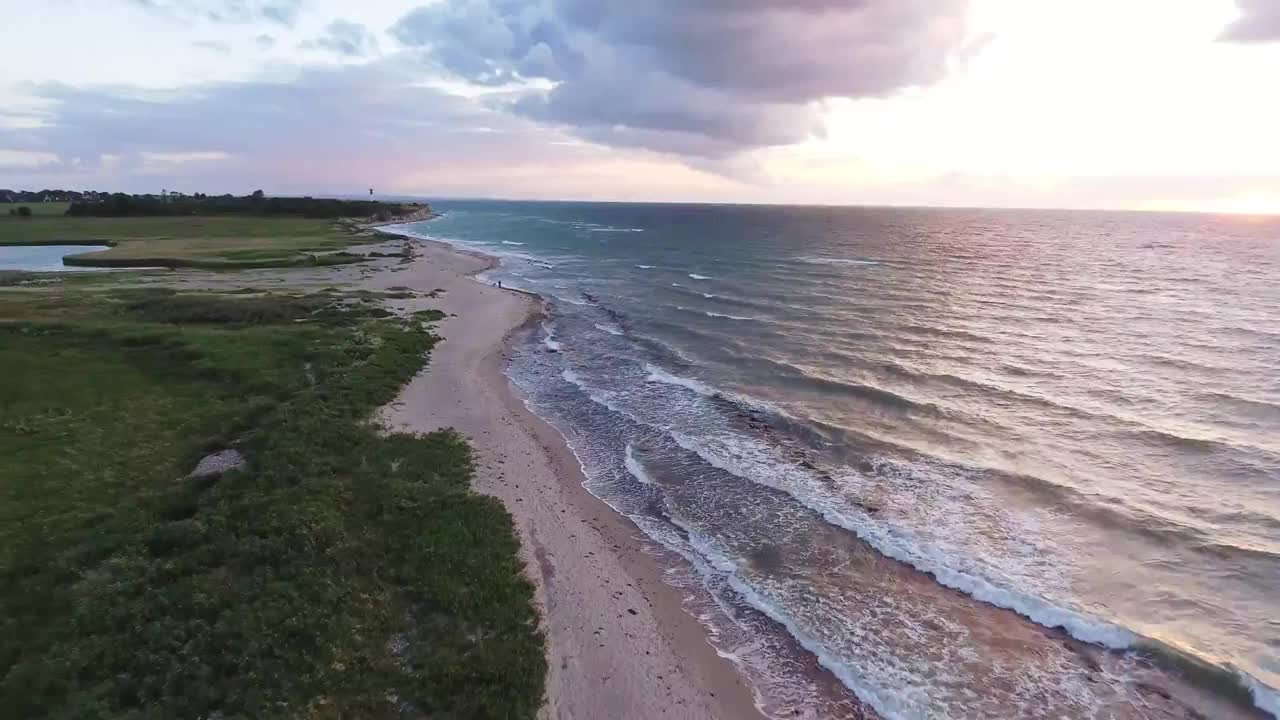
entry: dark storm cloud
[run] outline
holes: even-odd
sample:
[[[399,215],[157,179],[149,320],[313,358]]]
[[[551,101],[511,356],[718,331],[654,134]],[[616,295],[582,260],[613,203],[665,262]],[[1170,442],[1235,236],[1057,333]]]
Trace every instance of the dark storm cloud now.
[[[360,57],[376,54],[378,46],[377,38],[364,25],[339,19],[329,24],[321,37],[307,43],[307,47],[325,50],[347,57]]]
[[[134,5],[153,12],[180,18],[195,18],[224,23],[244,23],[264,20],[288,26],[293,24],[305,0],[126,0]]]
[[[1241,17],[1225,29],[1221,37],[1224,40],[1245,43],[1255,43],[1280,41],[1280,0],[1236,0],[1241,12]]]
[[[944,77],[950,58],[964,45],[969,0],[705,0],[696,4],[677,0],[450,0],[414,10],[392,27],[392,35],[408,47],[421,49],[436,65],[471,82],[495,86],[525,79],[554,82],[552,90],[524,98],[514,108],[528,116],[566,126],[592,140],[706,157],[720,157],[740,150],[798,142],[820,131],[818,102],[829,97],[883,97],[909,86],[930,84]]]

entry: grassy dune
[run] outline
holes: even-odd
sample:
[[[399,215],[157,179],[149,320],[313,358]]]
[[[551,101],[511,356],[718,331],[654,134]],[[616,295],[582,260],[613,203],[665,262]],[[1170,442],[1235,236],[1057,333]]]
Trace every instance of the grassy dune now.
[[[533,717],[541,701],[545,663],[530,587],[521,576],[510,518],[497,502],[470,492],[470,451],[461,439],[447,431],[422,438],[381,434],[365,420],[417,371],[435,339],[419,319],[400,321],[358,297],[335,292],[300,296],[117,289],[85,283],[47,291],[0,291],[0,494],[0,717],[318,717]],[[231,444],[245,452],[249,466],[212,482],[184,478],[201,454]]]
[[[344,255],[315,255],[339,252],[353,244],[367,241],[328,220],[239,216],[130,217],[116,218],[75,217],[53,214],[38,214],[30,218],[11,217],[0,214],[0,245],[101,243],[113,245],[109,250],[85,254],[68,259],[69,263],[109,267],[147,266],[220,268],[292,266],[296,265],[355,261],[360,258]]]

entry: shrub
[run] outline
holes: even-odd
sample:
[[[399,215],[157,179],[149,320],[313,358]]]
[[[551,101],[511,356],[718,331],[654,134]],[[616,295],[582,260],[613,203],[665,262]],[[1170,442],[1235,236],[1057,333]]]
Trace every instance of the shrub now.
[[[16,215],[20,217],[32,217],[32,212],[30,208],[26,206],[22,206],[16,209]]]

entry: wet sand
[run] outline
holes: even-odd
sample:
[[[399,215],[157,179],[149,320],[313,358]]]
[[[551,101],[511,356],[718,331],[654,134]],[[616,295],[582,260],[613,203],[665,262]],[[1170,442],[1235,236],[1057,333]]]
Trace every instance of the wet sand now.
[[[654,558],[655,548],[632,523],[585,490],[581,468],[558,432],[529,411],[504,374],[510,339],[534,326],[541,312],[540,302],[532,296],[479,283],[472,276],[491,266],[491,259],[423,240],[412,263],[399,272],[370,275],[363,283],[372,290],[404,285],[420,291],[443,290],[437,298],[402,301],[397,306],[406,310],[437,308],[448,315],[436,329],[443,336],[426,367],[380,415],[390,429],[422,433],[452,426],[472,441],[477,469],[475,489],[500,499],[516,521],[529,577],[534,581],[548,639],[548,691],[543,716],[550,718],[761,718],[751,692],[732,665],[712,647],[700,622],[683,610],[681,594],[662,581],[663,570]]]

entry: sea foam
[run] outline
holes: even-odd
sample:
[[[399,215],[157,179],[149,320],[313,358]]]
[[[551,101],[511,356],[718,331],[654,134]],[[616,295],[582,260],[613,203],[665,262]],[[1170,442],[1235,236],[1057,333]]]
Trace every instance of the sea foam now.
[[[645,368],[648,373],[646,381],[667,384],[686,388],[706,397],[718,397],[719,392],[707,385],[697,380],[678,376],[670,373],[652,364],[646,364]]]

